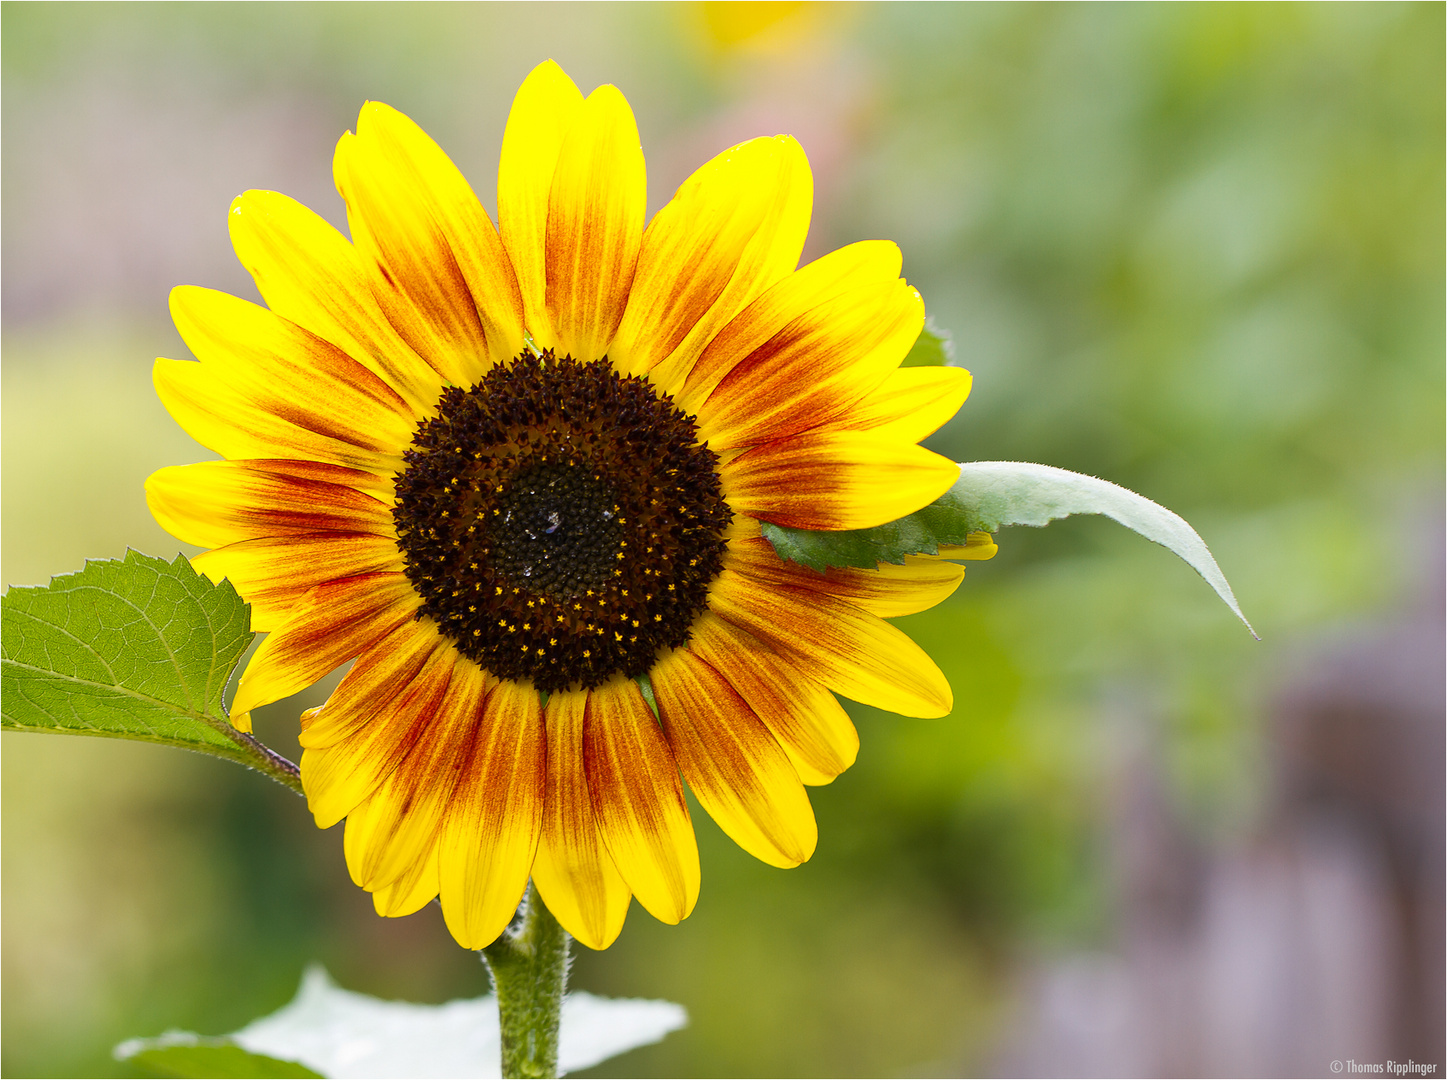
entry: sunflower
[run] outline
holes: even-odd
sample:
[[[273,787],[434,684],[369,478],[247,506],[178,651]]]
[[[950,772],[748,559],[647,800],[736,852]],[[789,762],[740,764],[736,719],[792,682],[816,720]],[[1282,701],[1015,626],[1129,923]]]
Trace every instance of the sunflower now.
[[[953,592],[964,571],[939,557],[820,573],[781,560],[760,533],[761,521],[821,531],[873,527],[918,510],[952,486],[957,466],[916,444],[955,413],[971,386],[963,369],[898,367],[922,329],[923,307],[892,242],[861,241],[798,269],[813,192],[807,158],[792,137],[759,138],[727,150],[698,170],[645,228],[645,167],[631,107],[612,85],[584,96],[555,63],[543,63],[519,88],[502,142],[496,228],[458,169],[415,123],[386,105],[368,103],[334,155],[352,239],[279,193],[248,191],[230,207],[230,234],[267,307],[190,285],[172,292],[174,322],[198,361],[157,360],[154,384],[175,420],[224,459],[160,470],[146,484],[151,511],[175,537],[208,549],[192,562],[213,580],[230,579],[267,635],[237,684],[233,723],[355,661],[328,701],[302,715],[302,781],[319,827],[345,822],[347,866],[384,916],[408,915],[439,895],[448,928],[464,947],[485,947],[507,926],[531,877],[547,906],[578,941],[603,949],[619,934],[631,897],[667,924],[686,918],[699,896],[700,864],[682,780],[727,834],[761,861],[788,868],[811,857],[818,834],[804,784],[827,784],[854,761],[859,739],[835,694],[916,717],[947,714],[952,692],[930,657],[884,619],[929,607]],[[984,559],[996,550],[983,535],[948,556]]]

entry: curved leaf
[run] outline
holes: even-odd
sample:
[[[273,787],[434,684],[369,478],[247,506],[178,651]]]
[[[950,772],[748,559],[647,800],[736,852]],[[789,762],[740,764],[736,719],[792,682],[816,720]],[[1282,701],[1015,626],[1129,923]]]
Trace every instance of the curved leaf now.
[[[1043,526],[1056,519],[1075,514],[1103,514],[1174,552],[1196,570],[1255,636],[1226,579],[1203,540],[1184,519],[1144,497],[1107,481],[1045,465],[1015,462],[972,462],[960,464],[960,477],[951,490],[934,503],[902,519],[871,529],[834,532],[814,532],[765,524],[761,530],[781,557],[822,571],[826,566],[873,567],[882,562],[899,563],[911,553],[937,554],[941,545],[965,545],[971,533],[992,533],[1007,525]]]

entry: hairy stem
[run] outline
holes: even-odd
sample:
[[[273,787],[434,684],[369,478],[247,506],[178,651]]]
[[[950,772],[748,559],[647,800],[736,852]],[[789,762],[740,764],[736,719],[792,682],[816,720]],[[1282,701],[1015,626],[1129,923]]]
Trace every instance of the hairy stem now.
[[[508,1078],[549,1078],[558,1076],[558,1048],[561,1006],[566,984],[571,939],[543,903],[531,882],[518,917],[500,939],[480,951],[490,973],[498,1000],[501,1029],[502,1076]]]
[[[305,797],[298,766],[294,763],[262,743],[251,734],[238,731],[228,724],[222,725],[212,724],[235,744],[240,752],[230,758],[253,769],[290,788],[296,793]]]

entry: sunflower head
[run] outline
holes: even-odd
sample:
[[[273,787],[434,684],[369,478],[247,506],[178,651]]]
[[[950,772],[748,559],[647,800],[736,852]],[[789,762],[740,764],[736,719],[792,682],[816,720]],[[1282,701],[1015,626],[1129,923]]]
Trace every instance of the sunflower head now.
[[[460,652],[500,678],[532,682],[541,692],[595,688],[619,674],[634,678],[647,674],[659,651],[685,646],[693,623],[706,608],[709,585],[723,567],[724,532],[733,516],[721,492],[716,455],[697,441],[694,422],[640,376],[621,376],[606,359],[584,363],[543,350],[494,367],[467,391],[451,386],[440,396],[438,416],[421,423],[397,480],[393,517],[408,579],[423,601],[419,614],[432,618]]]
[[[594,949],[616,938],[632,897],[666,923],[685,918],[698,898],[700,866],[682,783],[738,844],[772,865],[795,866],[813,853],[817,834],[804,785],[827,783],[853,762],[859,741],[835,694],[919,717],[949,712],[950,688],[929,658],[885,619],[936,604],[957,587],[962,570],[936,557],[820,573],[780,560],[760,534],[760,521],[823,531],[870,528],[912,513],[951,487],[957,467],[917,445],[955,412],[970,390],[967,371],[898,367],[923,326],[923,302],[900,275],[900,251],[884,240],[856,243],[798,269],[813,196],[807,160],[791,137],[759,138],[727,150],[698,170],[645,227],[645,168],[631,109],[613,86],[584,95],[549,61],[525,80],[508,119],[499,172],[497,227],[448,157],[407,117],[371,102],[336,149],[335,174],[349,211],[350,240],[284,195],[248,191],[231,206],[231,237],[267,306],[192,287],[173,293],[175,322],[199,362],[158,360],[155,385],[173,417],[224,460],[161,470],[146,485],[152,512],[175,536],[208,549],[193,562],[212,579],[230,578],[268,635],[239,680],[233,722],[351,662],[334,694],[302,717],[302,779],[319,826],[344,820],[348,868],[385,916],[411,913],[439,895],[449,928],[466,947],[488,945],[507,925],[530,877],[564,927]]]

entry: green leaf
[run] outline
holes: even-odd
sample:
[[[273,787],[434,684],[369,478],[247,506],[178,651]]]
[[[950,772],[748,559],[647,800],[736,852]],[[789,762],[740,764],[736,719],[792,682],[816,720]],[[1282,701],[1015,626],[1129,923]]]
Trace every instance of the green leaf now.
[[[227,582],[216,586],[193,570],[183,555],[171,563],[132,551],[122,560],[91,561],[78,573],[54,578],[48,586],[11,588],[0,601],[0,688],[4,688],[0,722],[4,729],[126,738],[165,744],[216,755],[250,766],[299,791],[296,766],[230,725],[222,693],[253,636],[249,628],[249,609]]]
[[[914,345],[901,363],[900,367],[927,366],[940,366],[950,364],[953,358],[953,346],[950,333],[935,326],[932,318],[927,318],[924,326]]]
[[[641,693],[656,719],[660,716],[659,710],[649,676],[646,672],[636,677]]]
[[[317,1078],[323,1075],[299,1063],[248,1051],[229,1039],[204,1039],[188,1033],[174,1033],[151,1040],[134,1040],[117,1048],[116,1056],[162,1076],[188,1078]]]
[[[781,558],[801,564],[821,572],[828,566],[872,568],[883,562],[902,564],[907,554],[937,554],[940,545],[966,545],[970,533],[984,530],[971,525],[965,516],[956,494],[956,489],[952,489],[937,501],[904,518],[870,529],[825,532],[813,531],[762,523],[762,533]]]
[[[816,532],[763,524],[763,534],[781,557],[821,571],[826,567],[873,567],[882,562],[902,563],[905,555],[917,553],[937,554],[941,545],[963,545],[971,532],[994,532],[1007,525],[1044,526],[1053,520],[1075,514],[1103,514],[1174,552],[1200,574],[1255,636],[1227,581],[1203,540],[1184,519],[1142,496],[1107,481],[1044,465],[1013,462],[973,462],[960,464],[960,479],[936,502],[905,518],[871,529],[834,532]]]

